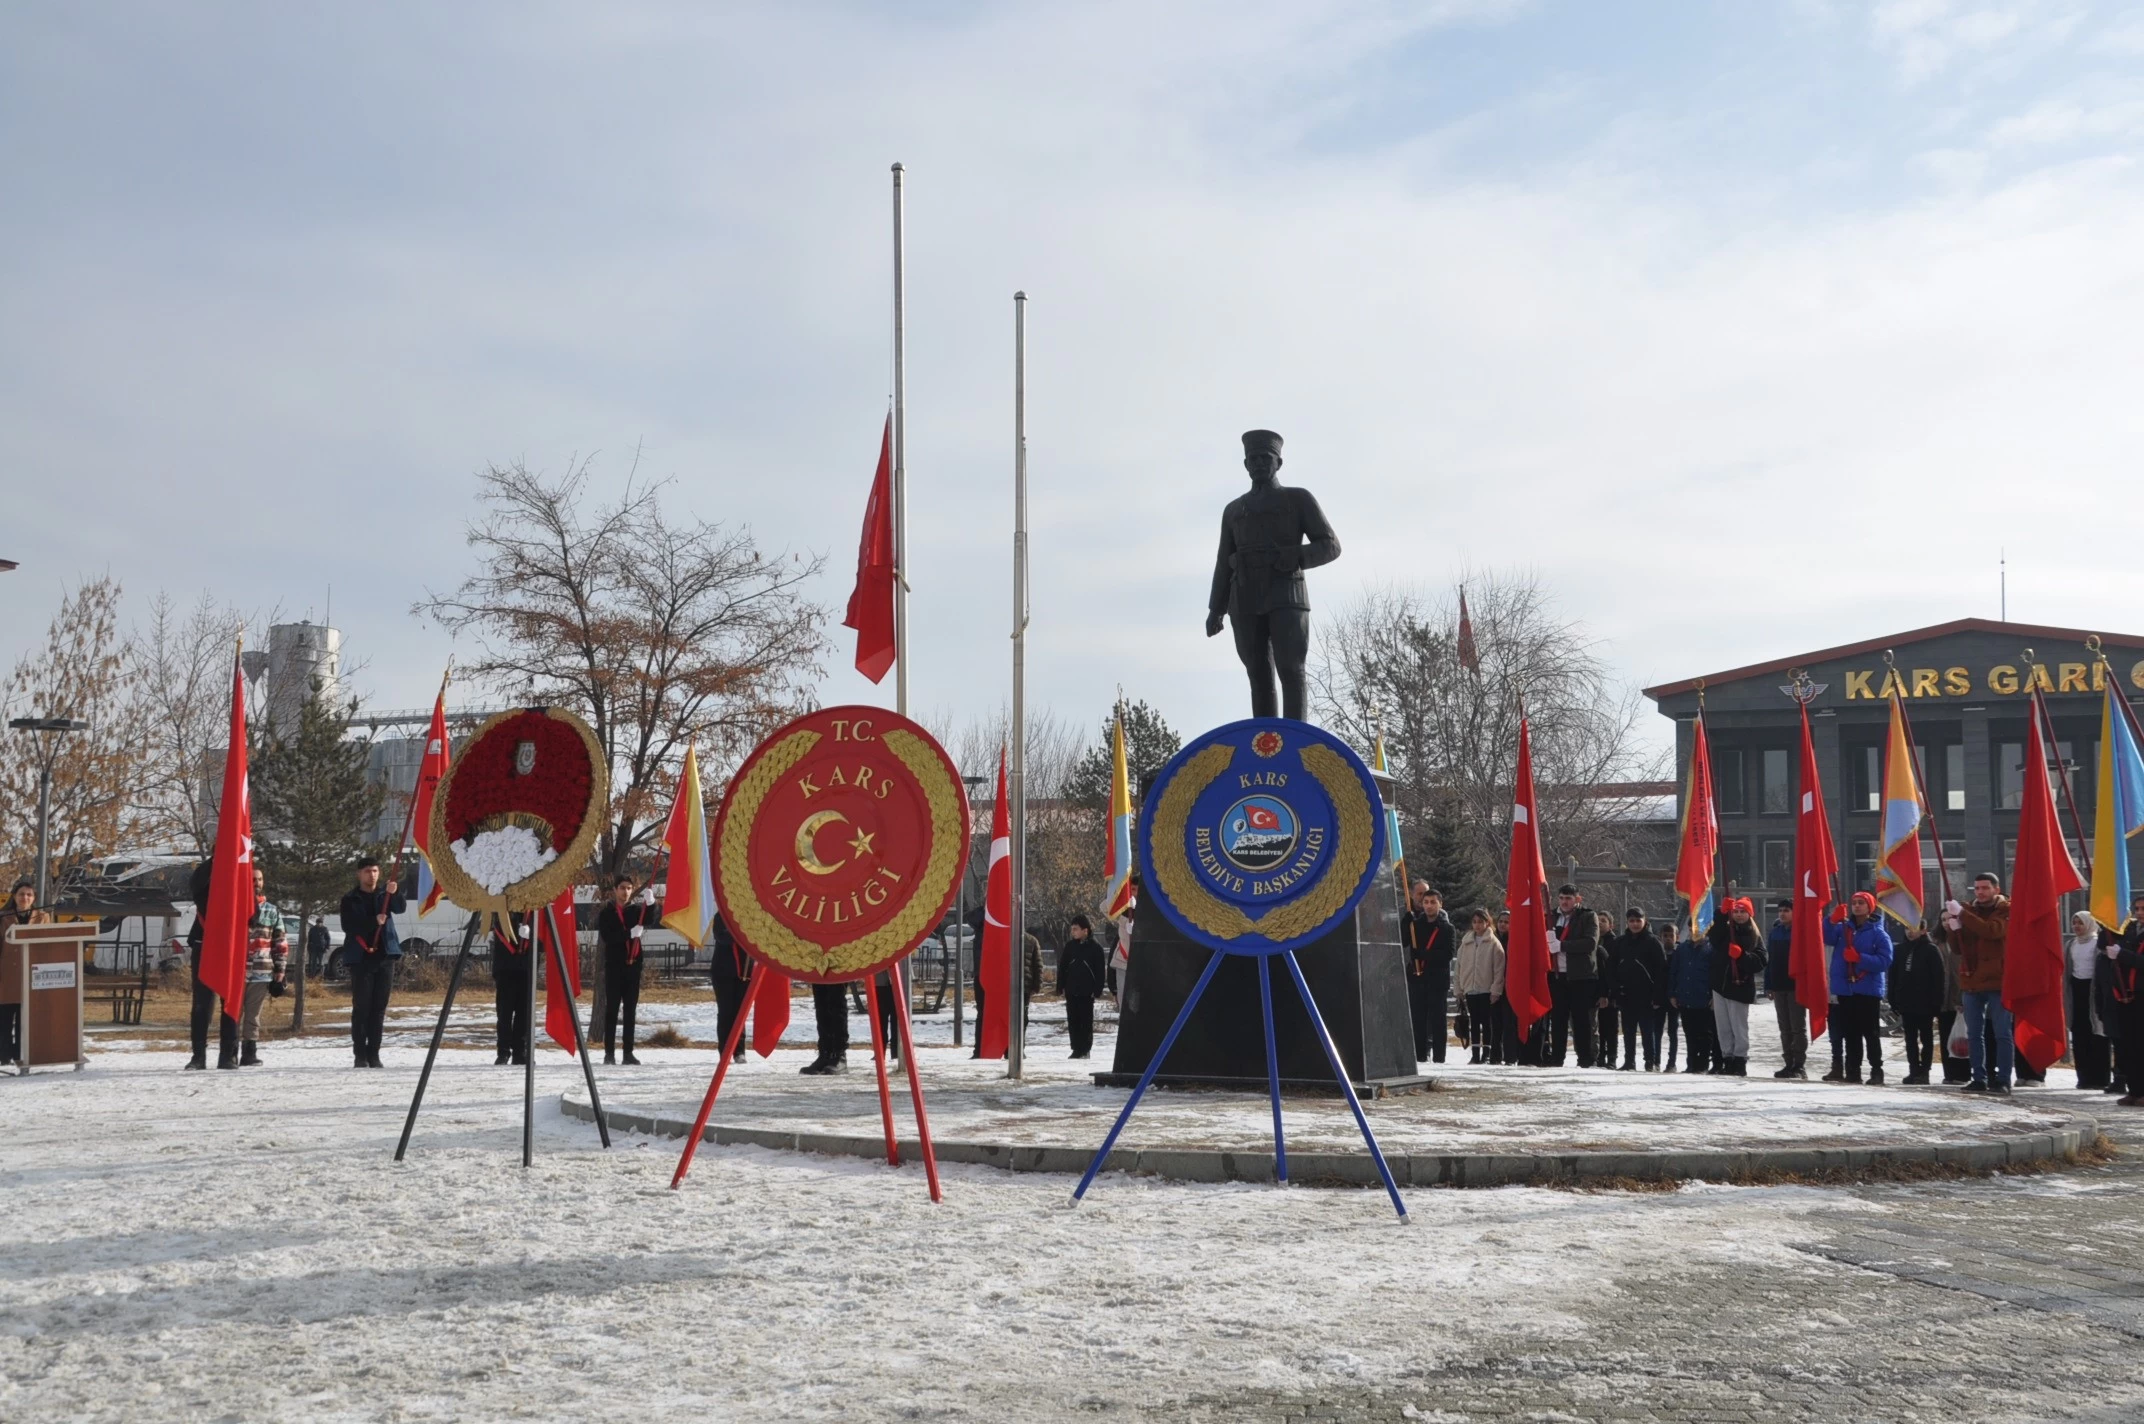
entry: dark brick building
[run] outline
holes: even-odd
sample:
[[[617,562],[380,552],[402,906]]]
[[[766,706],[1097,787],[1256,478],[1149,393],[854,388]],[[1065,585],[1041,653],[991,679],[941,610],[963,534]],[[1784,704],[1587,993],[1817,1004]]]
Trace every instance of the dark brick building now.
[[[1952,884],[1962,893],[1969,875],[1992,866],[2008,880],[2023,786],[2028,686],[2043,689],[2085,826],[2079,831],[2057,786],[2057,807],[2072,843],[2091,836],[2100,731],[2100,689],[2110,677],[2134,706],[2144,702],[2144,637],[2100,634],[2104,661],[2086,644],[2087,631],[1968,619],[1651,687],[1645,693],[1677,726],[1677,791],[1685,786],[1701,692],[1715,768],[1722,846],[1720,878],[1756,895],[1784,892],[1791,881],[1799,757],[1798,720],[1789,687],[1797,667],[1822,689],[1810,703],[1812,735],[1846,888],[1869,887],[1879,823],[1882,751],[1888,724],[1887,688],[1894,677],[1905,701]],[[1923,824],[1924,869],[1931,906],[1940,890],[1934,838]],[[2135,883],[2144,884],[2144,836],[2129,845]]]

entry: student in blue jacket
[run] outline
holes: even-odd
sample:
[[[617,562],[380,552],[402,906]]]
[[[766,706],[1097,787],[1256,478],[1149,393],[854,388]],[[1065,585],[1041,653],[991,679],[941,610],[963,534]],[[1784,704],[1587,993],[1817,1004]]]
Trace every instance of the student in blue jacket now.
[[[1678,941],[1669,960],[1669,1007],[1682,1023],[1687,1049],[1687,1073],[1707,1073],[1720,1063],[1711,999],[1710,943],[1704,938],[1685,938]]]
[[[1880,918],[1874,898],[1866,892],[1856,892],[1845,909],[1834,911],[1833,922],[1826,927],[1826,942],[1830,949],[1830,991],[1834,998],[1831,1032],[1845,1044],[1846,1082],[1861,1083],[1864,1048],[1869,1066],[1868,1083],[1884,1083],[1880,1041],[1880,1009],[1893,956],[1893,944]]]

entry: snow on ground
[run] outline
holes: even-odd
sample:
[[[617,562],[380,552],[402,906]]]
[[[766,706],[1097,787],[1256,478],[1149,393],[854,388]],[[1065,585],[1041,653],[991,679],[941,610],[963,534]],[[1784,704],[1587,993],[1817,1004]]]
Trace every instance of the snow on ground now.
[[[1830,1195],[1798,1190],[1598,1197],[1534,1190],[1410,1193],[1414,1225],[1397,1224],[1380,1194],[1104,1179],[1083,1209],[1067,1207],[1067,1181],[949,1166],[943,1205],[928,1202],[920,1170],[743,1148],[704,1148],[684,1191],[666,1189],[677,1144],[621,1135],[611,1152],[556,1108],[578,1071],[559,1053],[541,1067],[536,1167],[518,1165],[520,1074],[470,1050],[444,1054],[407,1164],[389,1160],[423,1050],[404,1027],[386,1050],[387,1071],[351,1070],[339,1045],[274,1044],[262,1069],[185,1074],[169,1050],[97,1057],[88,1071],[0,1079],[0,1178],[10,1224],[0,1245],[0,1419],[430,1419],[513,1416],[639,1420],[690,1411],[780,1417],[1063,1418],[1095,1399],[1153,1403],[1226,1382],[1283,1390],[1387,1377],[1489,1335],[1552,1342],[1583,1326],[1569,1308],[1670,1266],[1660,1242],[1676,1240],[1675,1262],[1796,1264],[1796,1222]],[[1442,1301],[1436,1329],[1386,1329],[1394,1310]]]

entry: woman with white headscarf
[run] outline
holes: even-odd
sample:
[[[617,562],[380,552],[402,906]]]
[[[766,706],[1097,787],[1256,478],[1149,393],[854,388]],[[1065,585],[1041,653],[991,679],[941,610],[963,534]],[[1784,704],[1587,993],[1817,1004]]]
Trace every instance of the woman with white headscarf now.
[[[2080,1090],[2100,1090],[2109,1086],[2111,1065],[2108,1027],[2100,1020],[2094,993],[2094,980],[2101,954],[2101,936],[2097,922],[2088,911],[2078,911],[2071,916],[2071,933],[2065,944],[2067,1003],[2071,1041],[2071,1056]]]

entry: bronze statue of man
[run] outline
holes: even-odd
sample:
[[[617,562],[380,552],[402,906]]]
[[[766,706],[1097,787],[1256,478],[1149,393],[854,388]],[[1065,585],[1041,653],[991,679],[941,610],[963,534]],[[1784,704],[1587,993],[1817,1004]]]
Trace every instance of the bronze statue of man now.
[[[1303,570],[1332,562],[1340,555],[1340,543],[1309,491],[1278,484],[1283,437],[1267,429],[1243,433],[1244,463],[1253,487],[1224,508],[1205,633],[1210,637],[1220,633],[1225,612],[1232,627],[1236,650],[1249,676],[1254,716],[1305,720],[1305,675],[1311,619]],[[1275,671],[1281,691],[1276,708]]]

